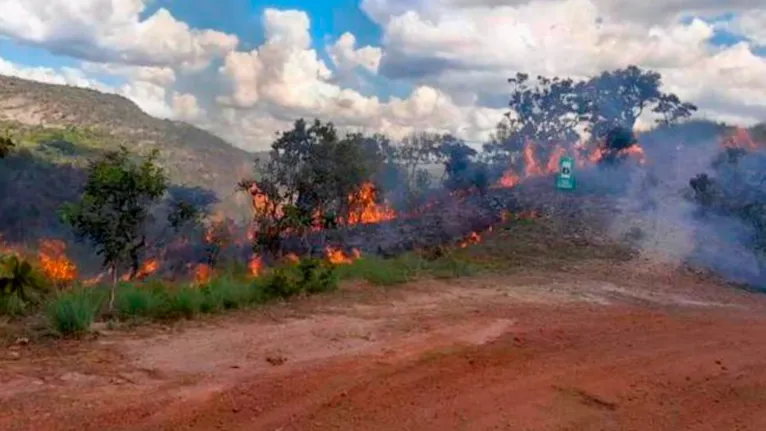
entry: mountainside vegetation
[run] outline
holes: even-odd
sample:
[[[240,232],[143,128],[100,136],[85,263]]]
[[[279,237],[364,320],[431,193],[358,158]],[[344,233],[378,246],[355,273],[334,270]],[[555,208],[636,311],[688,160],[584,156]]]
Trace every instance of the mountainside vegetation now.
[[[185,123],[153,118],[125,97],[77,87],[41,83],[0,75],[0,156],[4,156],[0,168],[0,234],[9,241],[28,242],[38,238],[64,234],[69,230],[61,224],[58,210],[64,202],[76,200],[80,195],[85,179],[84,169],[91,159],[124,146],[133,153],[145,154],[158,150],[157,161],[168,177],[170,192],[201,204],[218,203],[227,210],[238,208],[232,197],[237,181],[232,172],[247,170],[257,153],[251,153],[233,146],[215,135]]]

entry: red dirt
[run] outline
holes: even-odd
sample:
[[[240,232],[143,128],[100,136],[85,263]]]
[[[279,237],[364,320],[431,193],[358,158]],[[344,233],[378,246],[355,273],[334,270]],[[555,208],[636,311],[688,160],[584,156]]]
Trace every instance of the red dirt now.
[[[386,291],[360,285],[339,294],[303,300],[290,305],[183,324],[178,328],[152,328],[135,333],[106,331],[95,341],[13,347],[14,358],[0,363],[0,429],[7,430],[449,430],[766,430],[766,296],[739,291],[687,274],[669,273],[634,266],[584,265],[567,273],[532,273],[507,277],[425,283]]]

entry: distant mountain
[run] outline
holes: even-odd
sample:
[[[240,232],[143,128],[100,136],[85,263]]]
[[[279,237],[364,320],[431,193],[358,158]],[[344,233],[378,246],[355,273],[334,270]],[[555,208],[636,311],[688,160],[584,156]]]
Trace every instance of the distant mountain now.
[[[77,87],[47,84],[0,75],[0,133],[8,134],[18,143],[18,149],[10,156],[0,161],[0,232],[7,238],[14,237],[18,240],[41,236],[60,230],[56,212],[61,203],[78,197],[83,179],[83,168],[88,160],[102,152],[123,145],[139,153],[145,153],[155,148],[160,149],[160,160],[177,192],[203,200],[214,197],[222,201],[222,207],[229,210],[243,207],[243,202],[235,202],[233,195],[236,182],[251,171],[253,160],[265,153],[251,153],[235,147],[215,135],[185,123],[154,118],[143,112],[136,104],[121,96]]]

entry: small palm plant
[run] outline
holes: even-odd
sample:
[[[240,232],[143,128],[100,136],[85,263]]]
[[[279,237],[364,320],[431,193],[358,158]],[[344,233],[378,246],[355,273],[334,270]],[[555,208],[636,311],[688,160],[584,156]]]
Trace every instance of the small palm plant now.
[[[21,258],[15,254],[7,254],[5,255],[0,255],[0,297],[8,297],[15,296],[22,301],[26,302],[35,300],[35,293],[39,292],[43,287],[40,279],[29,262]]]

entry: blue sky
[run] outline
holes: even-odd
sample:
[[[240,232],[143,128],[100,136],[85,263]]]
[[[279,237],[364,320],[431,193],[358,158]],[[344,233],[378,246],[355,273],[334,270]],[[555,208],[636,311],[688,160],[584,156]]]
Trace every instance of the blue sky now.
[[[268,0],[144,0],[148,7],[136,18],[135,0],[0,0],[1,6],[23,5],[23,13],[0,15],[0,57],[3,72],[51,82],[68,82],[123,94],[153,115],[183,119],[248,142],[255,135],[268,137],[291,117],[313,115],[394,134],[427,127],[462,134],[469,140],[485,139],[505,110],[507,77],[519,72],[582,77],[599,72],[601,67],[625,67],[629,62],[663,71],[663,81],[683,98],[698,104],[712,117],[746,121],[761,119],[766,111],[766,70],[766,60],[751,54],[766,56],[766,45],[757,8],[712,7],[708,0],[691,0],[681,5],[646,3],[615,10],[595,0],[536,0],[512,2],[517,8],[477,7],[466,13],[465,2],[430,0]],[[264,11],[268,9],[303,11],[310,19],[311,52],[301,45],[283,46],[278,42],[253,56],[248,53],[264,44]],[[295,12],[269,15],[276,28],[292,36],[304,18]],[[348,31],[356,38],[356,47],[341,46],[338,65],[330,57],[327,49]],[[177,21],[166,27],[159,21],[135,25],[163,8]],[[83,67],[84,57],[102,63],[115,74],[94,73],[94,68]],[[716,33],[708,41],[709,27],[687,24],[702,12]],[[392,23],[385,30],[364,13],[360,3],[367,1],[377,20]],[[592,26],[603,16],[610,17],[611,27]],[[330,80],[323,73],[325,65],[338,72]],[[215,30],[225,34],[200,36],[199,30]],[[747,115],[731,108],[734,104],[747,107]],[[227,35],[235,35],[240,43],[235,49]],[[76,70],[89,81],[71,79]],[[404,99],[404,103],[390,103],[392,96]],[[33,39],[40,47],[22,44]],[[178,21],[195,30],[188,33]],[[728,49],[742,41],[749,44]]]
[[[311,30],[315,48],[322,48],[324,40],[329,37],[334,40],[346,31],[352,32],[362,45],[379,43],[382,30],[368,18],[360,9],[358,0],[327,0],[321,1],[287,0],[270,1],[236,0],[217,1],[205,0],[156,0],[143,14],[148,17],[161,7],[171,11],[175,17],[197,28],[209,28],[237,35],[248,49],[256,47],[262,43],[264,38],[263,34],[262,17],[265,8],[285,9],[296,9],[305,11],[311,17]]]

